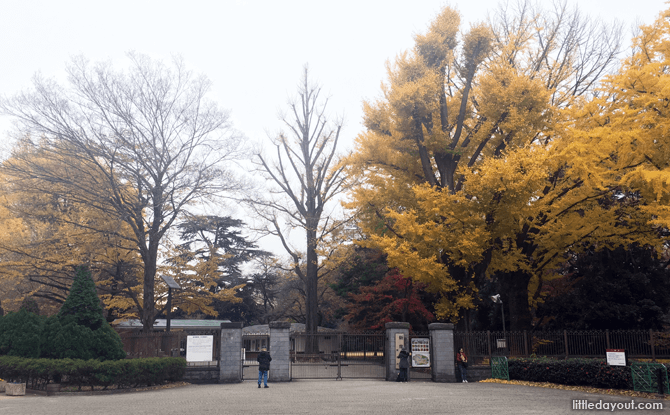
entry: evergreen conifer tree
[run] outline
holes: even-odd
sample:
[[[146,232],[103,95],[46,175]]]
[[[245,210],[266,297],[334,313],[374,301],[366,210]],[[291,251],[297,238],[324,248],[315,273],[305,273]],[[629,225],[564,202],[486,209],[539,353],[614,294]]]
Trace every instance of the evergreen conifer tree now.
[[[24,309],[29,312],[39,315],[39,313],[40,315],[39,306],[36,300],[32,297],[26,297],[22,302],[20,308],[20,309]]]
[[[30,358],[35,358],[40,357],[40,335],[42,332],[44,320],[39,316],[22,307],[18,312],[11,312],[0,318],[0,355],[9,355]]]
[[[93,281],[87,268],[82,266],[78,268],[68,297],[57,315],[49,318],[46,323],[42,343],[42,356],[52,358],[67,358],[86,359],[115,360],[124,358],[125,354],[120,336],[111,327],[103,317],[103,310]]]
[[[92,330],[96,330],[101,327],[104,320],[103,311],[96,289],[95,284],[90,275],[90,273],[86,267],[80,265],[77,270],[69,295],[59,311],[58,316],[62,323],[73,321],[77,324],[87,327]]]

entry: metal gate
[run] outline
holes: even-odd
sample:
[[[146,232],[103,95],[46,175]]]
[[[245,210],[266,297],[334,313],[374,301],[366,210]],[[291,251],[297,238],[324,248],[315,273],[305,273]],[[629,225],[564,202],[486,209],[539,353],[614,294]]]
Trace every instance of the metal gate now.
[[[291,379],[335,379],[339,380],[345,378],[373,378],[386,379],[385,333],[376,332],[372,333],[367,332],[353,333],[330,332],[313,334],[303,333],[293,333],[291,337]]]
[[[250,333],[243,335],[242,366],[242,376],[243,380],[258,380],[258,363],[256,359],[258,355],[263,348],[269,348],[269,333]]]

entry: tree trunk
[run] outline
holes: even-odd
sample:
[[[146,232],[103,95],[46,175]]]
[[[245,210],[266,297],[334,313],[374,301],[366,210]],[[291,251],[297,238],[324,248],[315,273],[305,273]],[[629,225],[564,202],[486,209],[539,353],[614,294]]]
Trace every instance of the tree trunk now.
[[[528,298],[528,285],[531,278],[530,274],[522,272],[506,273],[501,280],[503,299],[503,305],[508,309],[506,315],[509,319],[509,323],[508,327],[510,331],[519,331],[532,329],[532,318]]]
[[[144,255],[143,294],[143,308],[141,318],[144,332],[148,333],[152,331],[153,329],[155,318],[155,305],[154,301],[155,293],[155,279],[157,267],[157,244],[154,248],[151,243],[148,252]]]
[[[316,228],[310,227],[307,231],[307,253],[306,276],[305,286],[306,296],[306,319],[305,330],[308,335],[308,339],[313,339],[307,342],[307,353],[318,353],[318,340],[315,335],[318,331],[318,259],[316,251]]]

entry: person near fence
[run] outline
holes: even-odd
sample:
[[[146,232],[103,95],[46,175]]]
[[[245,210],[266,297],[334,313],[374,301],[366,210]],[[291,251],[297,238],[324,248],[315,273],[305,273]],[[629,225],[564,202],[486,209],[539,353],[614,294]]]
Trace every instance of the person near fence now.
[[[463,348],[460,348],[457,354],[456,359],[457,364],[459,368],[461,374],[462,382],[467,383],[467,366],[468,368],[467,356],[465,353]]]
[[[259,367],[258,388],[261,388],[261,382],[263,382],[265,388],[268,388],[267,382],[268,378],[268,372],[270,367],[270,363],[272,359],[270,354],[265,347],[263,348],[257,357]]]
[[[399,362],[399,372],[398,377],[396,381],[399,382],[408,382],[408,377],[409,359],[410,353],[407,352],[405,347],[402,347],[400,352],[398,356]]]

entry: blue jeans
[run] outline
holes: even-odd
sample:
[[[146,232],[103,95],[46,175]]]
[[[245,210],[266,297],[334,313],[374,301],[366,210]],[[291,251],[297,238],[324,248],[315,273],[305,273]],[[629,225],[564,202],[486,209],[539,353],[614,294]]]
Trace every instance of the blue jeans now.
[[[268,376],[268,372],[266,369],[265,371],[259,370],[258,384],[260,385],[262,381],[266,387],[267,385]]]
[[[458,364],[461,373],[462,381],[466,381],[467,379],[467,368],[463,365],[459,363],[459,366]]]

